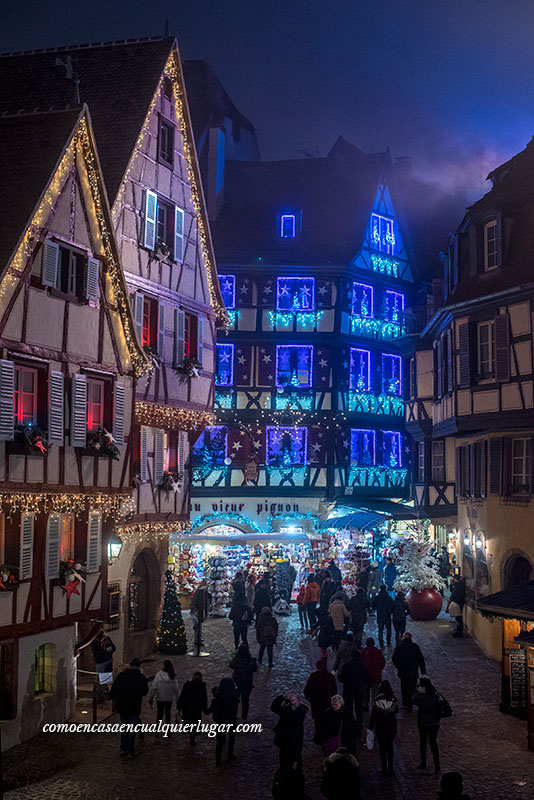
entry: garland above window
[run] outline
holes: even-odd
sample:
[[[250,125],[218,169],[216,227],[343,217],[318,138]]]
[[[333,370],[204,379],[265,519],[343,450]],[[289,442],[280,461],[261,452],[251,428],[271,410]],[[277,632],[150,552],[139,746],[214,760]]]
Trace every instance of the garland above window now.
[[[214,413],[210,411],[200,411],[189,409],[165,406],[138,400],[135,404],[135,412],[137,420],[140,424],[167,430],[174,430],[191,431],[201,429],[208,425],[214,424],[216,418]]]

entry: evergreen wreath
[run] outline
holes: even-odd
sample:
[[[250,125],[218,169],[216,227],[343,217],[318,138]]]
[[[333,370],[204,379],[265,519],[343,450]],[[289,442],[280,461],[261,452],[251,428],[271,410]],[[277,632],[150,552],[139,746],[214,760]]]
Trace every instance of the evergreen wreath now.
[[[40,428],[36,426],[26,423],[19,423],[15,425],[15,438],[24,444],[28,455],[32,455],[38,452],[44,455],[49,451],[50,447],[48,440],[48,433]]]
[[[120,453],[113,436],[105,429],[100,428],[97,430],[89,431],[87,435],[87,449],[93,451],[100,456],[106,456],[114,460],[120,460]]]
[[[199,372],[202,368],[202,364],[196,357],[190,356],[186,356],[180,364],[175,369],[178,376],[182,382],[189,380],[194,377],[199,377]]]

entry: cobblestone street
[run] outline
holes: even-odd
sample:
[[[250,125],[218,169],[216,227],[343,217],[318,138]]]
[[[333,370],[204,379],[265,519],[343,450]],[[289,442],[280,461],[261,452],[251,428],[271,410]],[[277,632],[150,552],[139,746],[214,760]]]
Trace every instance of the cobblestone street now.
[[[318,648],[299,629],[297,615],[283,621],[273,671],[261,666],[252,695],[249,721],[263,723],[263,733],[238,735],[236,748],[237,760],[216,770],[214,760],[214,740],[202,735],[196,748],[190,750],[185,734],[164,741],[148,734],[136,760],[119,760],[118,735],[43,735],[3,755],[8,800],[60,799],[139,800],[180,796],[214,800],[229,796],[261,800],[271,797],[272,778],[278,763],[278,750],[274,747],[272,730],[276,719],[268,709],[273,696],[288,688],[300,693],[318,654]],[[425,654],[428,673],[453,706],[453,717],[442,722],[439,738],[443,770],[456,769],[462,771],[471,800],[532,798],[534,790],[534,754],[526,750],[526,723],[499,713],[500,666],[487,660],[470,639],[452,639],[449,620],[443,615],[432,623],[411,623],[409,628]],[[399,800],[435,800],[439,781],[431,773],[414,770],[419,761],[415,714],[400,712],[395,754],[395,776],[380,775],[378,752],[359,749],[363,799],[380,798]],[[233,647],[230,623],[224,619],[210,619],[204,626],[205,649],[212,655],[198,659],[188,656],[173,658],[181,684],[200,664],[210,695],[212,686],[229,673],[228,664]],[[312,722],[308,718],[304,762],[308,794],[314,800],[320,799],[321,752],[312,742]],[[390,663],[392,648],[386,648],[388,664],[385,675],[400,695],[399,683]],[[158,658],[144,662],[145,675],[150,676],[157,670]],[[145,702],[143,721],[148,722],[156,715]],[[192,638],[189,616],[185,614],[189,642]],[[373,635],[375,622],[371,618],[367,631]],[[513,785],[525,780],[526,786]],[[258,650],[254,641],[253,654]]]

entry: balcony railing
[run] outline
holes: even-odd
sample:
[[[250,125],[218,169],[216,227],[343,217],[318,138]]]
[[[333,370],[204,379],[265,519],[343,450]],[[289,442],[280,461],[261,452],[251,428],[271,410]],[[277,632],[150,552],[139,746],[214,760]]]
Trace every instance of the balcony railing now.
[[[404,416],[404,403],[403,398],[393,395],[381,394],[377,395],[369,392],[362,392],[350,391],[348,394],[348,408],[351,412],[396,416]]]

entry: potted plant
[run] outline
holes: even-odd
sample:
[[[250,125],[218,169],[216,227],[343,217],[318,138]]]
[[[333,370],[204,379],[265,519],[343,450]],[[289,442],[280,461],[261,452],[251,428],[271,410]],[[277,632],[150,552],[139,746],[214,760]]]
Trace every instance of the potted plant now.
[[[422,530],[420,521],[409,526],[413,531],[413,537],[404,540],[398,548],[399,555],[397,565],[397,574],[394,589],[405,593],[410,615],[414,620],[427,621],[436,618],[442,609],[443,598],[439,591],[445,584],[438,571],[438,561],[431,553],[432,546],[428,539],[426,525]]]

